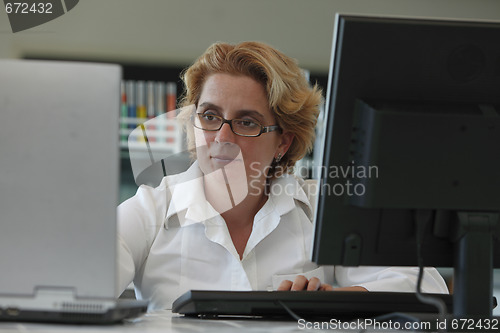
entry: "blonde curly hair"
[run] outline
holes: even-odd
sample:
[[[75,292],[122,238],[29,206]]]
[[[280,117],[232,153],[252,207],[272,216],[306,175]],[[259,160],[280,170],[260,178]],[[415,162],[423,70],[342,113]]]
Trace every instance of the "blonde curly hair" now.
[[[323,101],[322,92],[318,85],[311,86],[305,77],[304,72],[298,65],[296,60],[289,57],[268,45],[260,42],[243,42],[238,44],[218,43],[213,44],[186,70],[182,74],[185,90],[179,105],[183,108],[178,117],[187,124],[193,113],[193,106],[197,107],[204,83],[211,74],[221,73],[248,76],[261,83],[266,90],[269,106],[277,123],[284,132],[291,132],[295,134],[292,144],[279,162],[273,162],[269,176],[274,177],[284,173],[291,173],[296,162],[302,158],[312,149],[315,136],[315,129],[320,105]],[[186,126],[188,135],[188,149],[194,152],[194,143],[192,131],[189,130],[190,126]]]

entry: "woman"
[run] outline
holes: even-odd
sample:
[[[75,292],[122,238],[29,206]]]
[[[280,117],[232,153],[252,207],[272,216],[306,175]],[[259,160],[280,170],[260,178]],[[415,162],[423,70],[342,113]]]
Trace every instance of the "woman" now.
[[[320,88],[310,86],[294,60],[263,43],[247,42],[236,45],[218,43],[213,45],[184,73],[185,91],[180,117],[186,121],[190,147],[196,155],[196,162],[183,174],[165,177],[157,189],[141,185],[136,195],[119,206],[120,262],[120,276],[122,289],[133,280],[138,298],[150,299],[152,309],[170,308],[174,299],[190,289],[249,290],[318,290],[333,290],[334,267],[319,267],[310,261],[313,209],[303,188],[303,182],[290,174],[296,161],[302,158],[312,147],[318,109],[322,99]],[[336,282],[344,289],[414,291],[417,272],[414,268],[351,268],[335,267]],[[435,270],[429,269],[423,283],[423,290],[429,292],[447,292],[443,280]]]

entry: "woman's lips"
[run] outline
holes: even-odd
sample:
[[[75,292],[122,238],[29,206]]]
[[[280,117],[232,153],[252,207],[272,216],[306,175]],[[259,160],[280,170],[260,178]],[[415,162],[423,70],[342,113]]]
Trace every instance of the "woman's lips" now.
[[[212,161],[219,165],[226,165],[234,161],[238,161],[240,159],[237,159],[234,157],[226,155],[214,155],[216,156],[211,156]]]

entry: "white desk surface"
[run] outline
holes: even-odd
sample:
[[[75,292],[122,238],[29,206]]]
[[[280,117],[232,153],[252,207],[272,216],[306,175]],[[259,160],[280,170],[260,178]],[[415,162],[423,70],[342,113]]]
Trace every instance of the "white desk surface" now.
[[[398,326],[372,326],[364,324],[356,325],[356,319],[352,322],[341,322],[350,326],[332,328],[328,325],[330,321],[314,322],[309,322],[312,326],[308,327],[302,321],[302,324],[294,320],[238,319],[205,319],[185,317],[176,314],[172,314],[170,310],[146,314],[134,320],[112,325],[79,325],[57,324],[0,322],[0,333],[30,332],[41,333],[107,333],[111,332],[172,333],[258,333],[317,332],[321,331],[362,333],[377,333],[419,331],[430,331],[423,326],[418,326],[418,323],[410,323],[411,327]],[[322,323],[328,326],[314,326]],[[488,330],[492,332],[498,330]]]
[[[257,319],[219,320],[191,318],[179,316],[168,311],[163,311],[147,314],[133,321],[114,325],[104,326],[80,325],[54,324],[22,323],[0,323],[0,332],[32,332],[43,333],[76,332],[81,333],[85,332],[94,333],[125,332],[155,333],[157,332],[168,333],[166,332],[191,333],[204,332],[211,333],[223,333],[264,332],[268,333],[289,332],[304,332],[304,329],[300,329],[297,322],[293,320],[287,321],[273,321]],[[314,330],[305,330],[309,332]]]

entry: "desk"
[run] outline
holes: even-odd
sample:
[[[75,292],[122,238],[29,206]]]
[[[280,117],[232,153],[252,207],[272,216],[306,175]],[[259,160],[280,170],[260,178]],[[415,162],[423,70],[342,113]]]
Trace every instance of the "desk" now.
[[[201,319],[184,317],[174,314],[169,311],[161,311],[147,314],[133,321],[115,325],[107,326],[74,325],[58,324],[18,323],[0,323],[0,332],[21,332],[54,333],[65,332],[92,333],[127,332],[154,333],[158,332],[165,333],[171,332],[186,333],[206,332],[211,333],[259,332],[273,333],[284,332],[305,332],[299,328],[296,321],[273,321],[256,319],[220,320]],[[313,330],[305,330],[309,332]]]
[[[7,332],[11,333],[20,332],[51,333],[107,333],[112,332],[169,333],[261,333],[317,332],[322,331],[363,333],[386,332],[430,331],[430,327],[425,327],[426,324],[411,323],[406,328],[403,323],[398,327],[396,323],[392,325],[371,326],[366,324],[357,325],[361,321],[342,322],[350,326],[338,327],[328,326],[329,322],[309,322],[309,326],[293,320],[285,321],[257,319],[204,319],[184,317],[173,313],[168,310],[147,314],[134,320],[114,325],[78,325],[56,324],[22,323],[12,323],[0,322],[0,333]],[[500,320],[497,316],[495,329],[484,331],[487,332],[498,332],[498,324]],[[436,321],[429,316],[427,324]],[[325,326],[314,326],[317,324],[328,324]],[[453,326],[444,326],[450,328]]]

